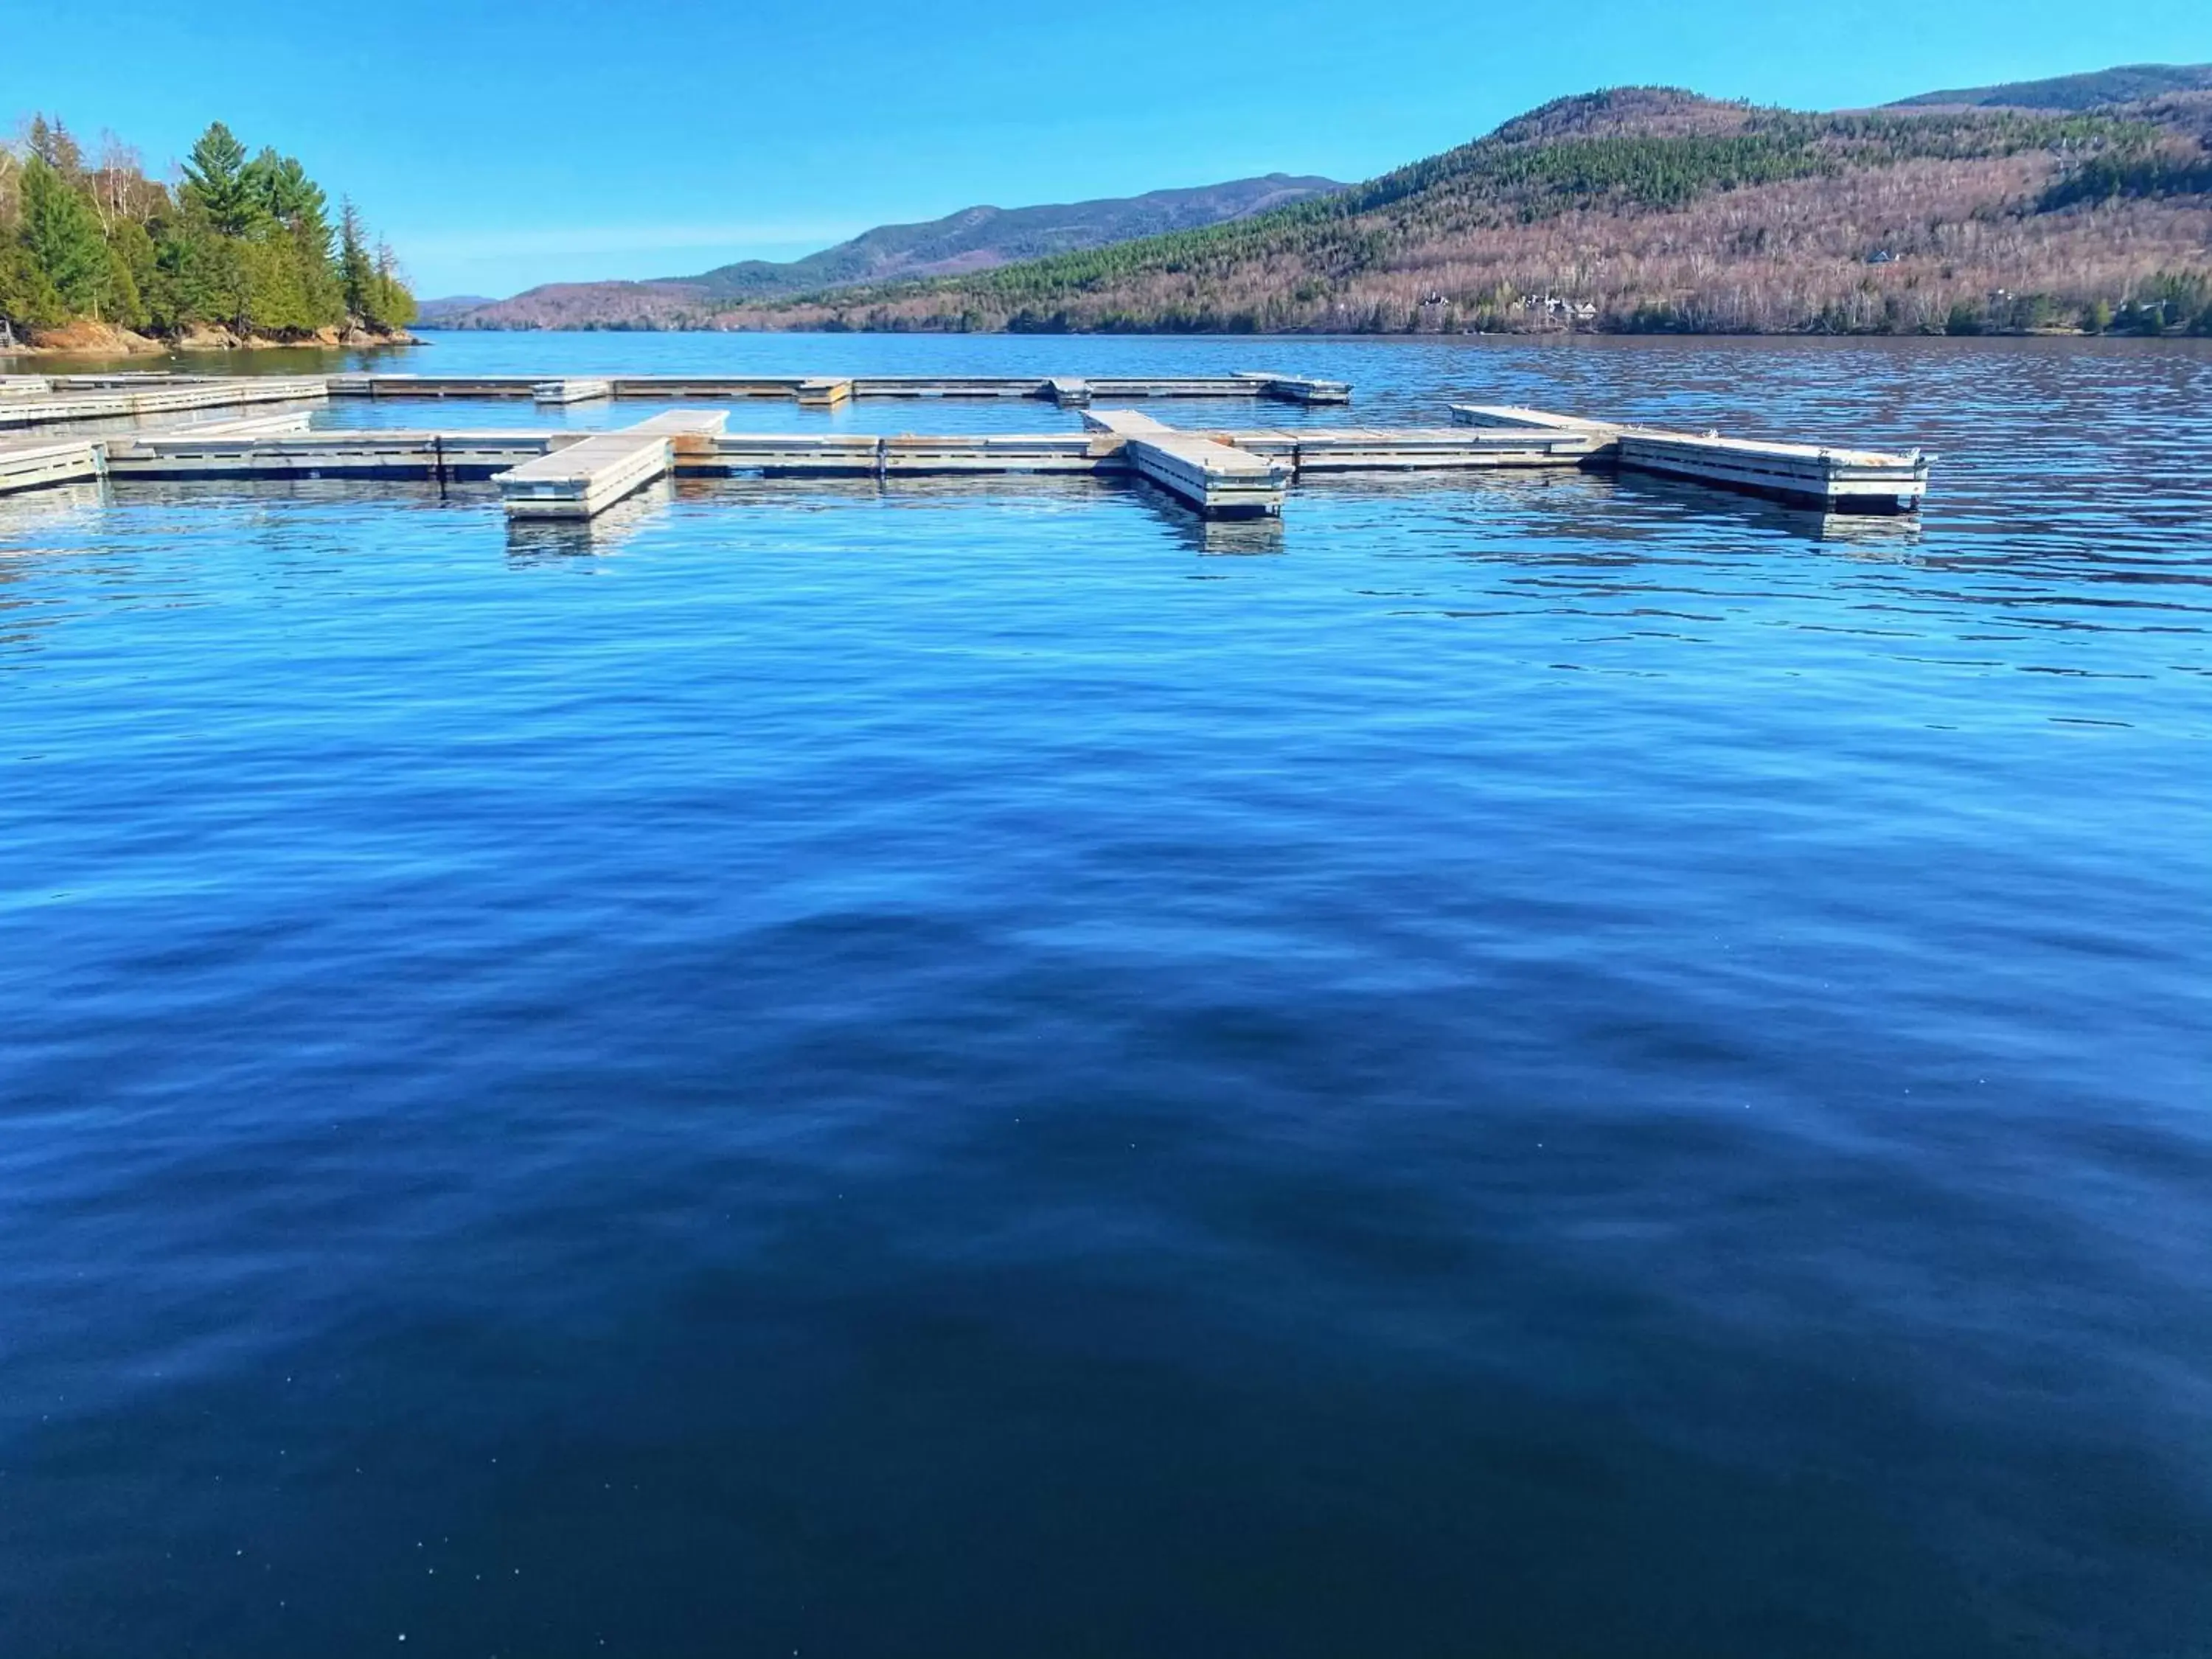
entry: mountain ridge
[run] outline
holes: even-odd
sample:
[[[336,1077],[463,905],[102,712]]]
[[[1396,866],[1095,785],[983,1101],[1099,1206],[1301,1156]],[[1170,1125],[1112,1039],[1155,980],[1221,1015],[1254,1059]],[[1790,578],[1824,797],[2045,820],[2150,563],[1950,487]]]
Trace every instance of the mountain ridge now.
[[[492,307],[473,315],[476,325],[1182,331],[1696,331],[1957,332],[2124,329],[2212,331],[2212,65],[2134,65],[2039,81],[1928,93],[1871,111],[1796,112],[1662,87],[1619,87],[1560,98],[1504,122],[1485,136],[1365,180],[1146,236],[1107,235],[1024,259],[1011,236],[964,269],[960,214],[921,226],[885,227],[787,266],[730,265],[678,284],[623,284],[627,320],[607,321],[605,285],[532,290],[534,316],[520,323]]]
[[[2062,76],[1921,94],[1881,106],[1891,110],[1922,107],[1975,107],[2082,110],[2141,101],[2169,94],[2212,89],[2212,65],[2134,64]]]
[[[1615,88],[1559,100],[1502,124],[1489,135],[1332,194],[1228,224],[926,282],[868,285],[720,312],[715,327],[769,329],[1466,332],[1469,331],[1960,332],[2103,329],[2212,331],[2212,92],[2185,91],[2089,109],[1926,106],[1809,113],[1706,98],[1678,88]]]
[[[423,305],[423,319],[445,327],[668,326],[729,301],[771,299],[829,289],[848,283],[966,273],[1008,263],[1234,220],[1345,187],[1339,180],[1276,173],[1212,185],[1156,190],[1129,198],[1105,198],[1010,209],[977,204],[932,221],[878,226],[829,248],[790,262],[740,260],[693,276],[635,281],[544,284],[505,300],[431,301]]]

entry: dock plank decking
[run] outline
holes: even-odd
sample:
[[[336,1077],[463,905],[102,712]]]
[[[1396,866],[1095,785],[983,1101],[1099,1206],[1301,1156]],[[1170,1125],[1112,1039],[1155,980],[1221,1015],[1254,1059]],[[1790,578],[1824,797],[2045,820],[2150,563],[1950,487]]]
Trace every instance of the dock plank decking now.
[[[688,440],[712,436],[726,422],[726,410],[674,410],[618,430],[593,434],[500,473],[496,479],[506,512],[511,519],[586,520],[669,472],[676,450]]]
[[[603,379],[568,378],[541,381],[532,386],[531,394],[535,404],[561,405],[606,399],[613,395],[611,382]]]
[[[1256,371],[1241,371],[1227,375],[1090,378],[1024,376],[799,376],[637,375],[566,380],[526,375],[442,375],[396,373],[356,373],[328,377],[328,392],[331,397],[389,398],[531,398],[543,402],[576,401],[574,398],[544,395],[544,387],[605,386],[611,398],[782,398],[809,406],[833,406],[851,398],[1031,398],[1078,406],[1093,398],[1268,398],[1299,404],[1349,402],[1349,383]]]
[[[1086,426],[1120,439],[1131,465],[1139,476],[1210,518],[1277,516],[1280,513],[1291,470],[1279,459],[1238,447],[1228,435],[1185,432],[1137,411],[1091,410],[1082,416]]]
[[[569,432],[489,432],[376,429],[241,433],[217,428],[204,431],[185,429],[136,434],[108,441],[108,477],[120,481],[226,478],[241,481],[276,478],[456,482],[488,479],[553,451],[580,442],[588,434]]]
[[[0,428],[16,428],[90,419],[146,418],[210,408],[240,407],[267,403],[321,400],[328,395],[326,381],[319,377],[240,377],[219,380],[181,378],[171,384],[159,377],[55,377],[50,393],[0,398]]]
[[[1567,432],[1589,434],[1595,441],[1589,459],[1594,464],[1690,480],[1834,512],[1897,513],[1917,511],[1926,492],[1931,458],[1918,449],[1900,453],[1790,442],[1724,438],[1717,433],[1691,434],[1650,428],[1629,423],[1596,422],[1512,405],[1453,405],[1455,423],[1486,430]]]

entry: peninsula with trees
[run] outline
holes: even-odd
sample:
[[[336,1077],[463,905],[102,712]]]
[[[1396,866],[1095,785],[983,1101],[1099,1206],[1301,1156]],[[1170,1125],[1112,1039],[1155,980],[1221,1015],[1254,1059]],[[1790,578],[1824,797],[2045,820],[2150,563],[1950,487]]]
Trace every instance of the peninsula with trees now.
[[[92,155],[59,121],[34,116],[19,144],[0,148],[0,345],[88,353],[285,344],[365,345],[404,343],[416,308],[390,247],[373,240],[350,202],[342,198],[334,214],[328,197],[296,159],[266,147],[253,154],[221,122],[211,124],[191,147],[173,185],[148,177],[139,155],[110,136]]]

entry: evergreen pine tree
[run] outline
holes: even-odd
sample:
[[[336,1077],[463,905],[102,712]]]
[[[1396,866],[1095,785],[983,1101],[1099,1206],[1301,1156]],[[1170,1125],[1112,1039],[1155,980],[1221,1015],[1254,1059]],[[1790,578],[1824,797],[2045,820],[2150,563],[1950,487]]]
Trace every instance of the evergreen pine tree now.
[[[157,278],[155,243],[146,227],[131,219],[119,220],[108,236],[112,319],[134,329],[144,328],[155,319]]]
[[[156,279],[149,290],[155,326],[170,329],[221,319],[228,314],[228,264],[224,251],[232,244],[215,233],[202,213],[188,202],[182,211],[155,226],[154,244]]]
[[[0,237],[0,318],[27,329],[56,325],[67,320],[68,312],[57,290],[18,237]]]
[[[33,115],[26,136],[31,155],[51,167],[68,182],[75,184],[83,173],[82,148],[58,119],[49,122],[43,115]]]
[[[106,320],[133,330],[145,326],[147,320],[146,308],[130,260],[120,248],[110,243],[106,248],[106,265],[99,281],[95,312]]]
[[[23,169],[21,183],[22,246],[70,313],[97,313],[101,289],[109,272],[109,256],[96,216],[89,204],[44,157],[34,155]]]
[[[375,259],[372,295],[371,321],[386,330],[401,329],[414,319],[416,307],[412,295],[399,276],[396,259],[388,245],[380,245]]]
[[[319,228],[327,239],[327,201],[324,191],[307,177],[300,161],[265,148],[243,169],[243,176],[265,216],[293,230],[307,226]]]
[[[349,199],[342,199],[339,232],[338,279],[342,301],[348,314],[364,321],[371,318],[375,272],[357,212]]]
[[[194,198],[217,234],[240,236],[252,229],[264,215],[256,180],[248,172],[246,150],[223,123],[212,122],[196,143],[183,166],[186,192]]]

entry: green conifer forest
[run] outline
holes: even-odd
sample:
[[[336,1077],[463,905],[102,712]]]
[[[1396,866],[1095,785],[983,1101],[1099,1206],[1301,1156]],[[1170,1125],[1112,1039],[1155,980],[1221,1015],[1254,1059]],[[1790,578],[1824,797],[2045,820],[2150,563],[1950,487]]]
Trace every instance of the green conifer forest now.
[[[374,241],[349,201],[334,205],[298,160],[267,147],[252,152],[222,122],[212,123],[192,146],[172,185],[149,177],[137,154],[110,137],[91,155],[60,121],[34,117],[19,143],[0,148],[0,321],[19,340],[85,321],[168,338],[217,330],[240,339],[299,340],[329,331],[392,334],[413,319],[416,306],[389,248]]]

